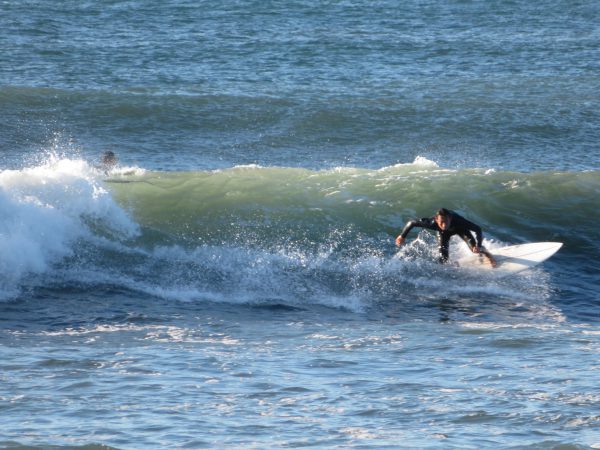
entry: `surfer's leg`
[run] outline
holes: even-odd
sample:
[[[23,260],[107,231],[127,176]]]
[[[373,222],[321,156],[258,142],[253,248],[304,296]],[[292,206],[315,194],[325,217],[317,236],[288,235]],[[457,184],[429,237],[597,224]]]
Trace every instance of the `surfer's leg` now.
[[[440,256],[439,261],[441,263],[447,263],[449,258],[449,237],[445,236],[438,236],[439,248],[439,252]]]

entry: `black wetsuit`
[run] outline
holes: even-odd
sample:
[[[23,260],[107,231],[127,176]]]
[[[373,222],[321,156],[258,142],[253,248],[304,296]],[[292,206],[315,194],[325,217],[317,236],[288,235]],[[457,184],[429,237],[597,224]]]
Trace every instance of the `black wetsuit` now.
[[[441,230],[435,221],[435,217],[427,218],[423,218],[419,220],[412,220],[407,223],[400,236],[405,239],[413,227],[419,227],[437,231],[438,235],[438,239],[440,256],[440,262],[447,262],[449,254],[449,241],[451,236],[458,235],[468,244],[471,249],[475,246],[482,247],[482,229],[477,225],[464,218],[453,211],[449,211],[449,216],[450,220],[449,227],[445,230]],[[476,236],[476,241],[471,232],[475,232]]]

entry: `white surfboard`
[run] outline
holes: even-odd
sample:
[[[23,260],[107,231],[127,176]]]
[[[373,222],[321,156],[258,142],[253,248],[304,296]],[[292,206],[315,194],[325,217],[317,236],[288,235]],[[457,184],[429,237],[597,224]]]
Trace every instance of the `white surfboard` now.
[[[486,256],[474,254],[457,260],[458,267],[467,268],[483,269],[493,271],[494,275],[501,276],[512,275],[533,267],[549,258],[553,255],[561,248],[563,244],[559,242],[539,242],[505,247],[491,251],[490,252],[494,257],[497,263],[497,268],[492,268]]]

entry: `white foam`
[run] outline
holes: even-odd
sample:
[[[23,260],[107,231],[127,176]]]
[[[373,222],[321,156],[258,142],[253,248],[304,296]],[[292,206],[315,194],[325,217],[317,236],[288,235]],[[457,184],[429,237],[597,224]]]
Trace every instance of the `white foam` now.
[[[416,156],[413,162],[409,163],[399,163],[392,166],[386,166],[379,170],[384,171],[393,168],[399,168],[413,166],[419,166],[423,168],[440,168],[439,164],[434,161],[424,157],[420,156]]]
[[[137,235],[138,227],[116,203],[104,187],[99,172],[82,160],[75,160],[51,155],[43,164],[19,170],[5,170],[0,173],[0,269],[0,298],[6,298],[17,294],[20,281],[28,275],[46,272],[51,265],[70,255],[77,240],[93,234],[90,227],[101,228],[103,232],[111,234],[113,238],[124,239]]]
[[[421,156],[417,156],[413,162],[412,164],[421,166],[439,168],[439,165],[434,161],[433,161]]]

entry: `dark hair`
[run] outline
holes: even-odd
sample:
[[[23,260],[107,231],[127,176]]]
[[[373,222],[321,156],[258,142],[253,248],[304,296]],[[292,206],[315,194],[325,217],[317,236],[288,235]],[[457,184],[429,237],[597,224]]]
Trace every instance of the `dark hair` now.
[[[116,156],[114,152],[110,151],[106,151],[102,156],[102,159],[103,163],[116,163]]]
[[[450,213],[446,208],[441,208],[437,211],[436,215],[439,216],[445,217],[451,214]]]

